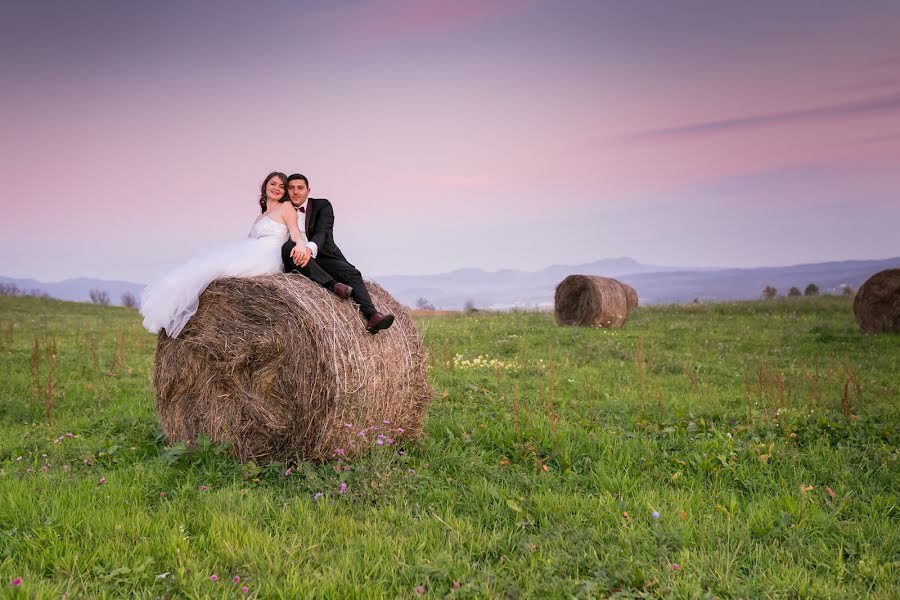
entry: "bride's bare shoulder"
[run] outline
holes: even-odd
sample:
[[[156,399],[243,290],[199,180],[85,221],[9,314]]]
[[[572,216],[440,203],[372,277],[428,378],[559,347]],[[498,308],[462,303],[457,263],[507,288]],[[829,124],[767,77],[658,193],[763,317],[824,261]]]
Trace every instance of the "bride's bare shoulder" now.
[[[296,210],[290,202],[284,202],[279,204],[276,210],[278,214],[285,218],[292,217],[290,218],[295,218],[296,214]]]

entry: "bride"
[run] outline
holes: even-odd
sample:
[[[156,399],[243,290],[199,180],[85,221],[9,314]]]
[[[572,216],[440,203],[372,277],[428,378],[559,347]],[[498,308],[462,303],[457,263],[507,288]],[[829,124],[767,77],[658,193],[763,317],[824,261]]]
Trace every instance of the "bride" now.
[[[177,337],[198,308],[199,296],[214,279],[221,277],[243,277],[282,273],[281,248],[288,238],[302,245],[295,209],[290,202],[283,202],[288,178],[282,172],[273,172],[266,177],[261,187],[260,206],[262,213],[255,221],[246,240],[222,247],[193,259],[157,277],[141,293],[140,311],[144,318],[143,326],[155,334],[162,328],[169,337]]]

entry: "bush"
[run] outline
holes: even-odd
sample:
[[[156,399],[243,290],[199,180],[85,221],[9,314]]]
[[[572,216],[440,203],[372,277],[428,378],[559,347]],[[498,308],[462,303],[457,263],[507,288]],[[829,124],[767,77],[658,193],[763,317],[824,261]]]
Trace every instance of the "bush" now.
[[[105,305],[109,305],[110,302],[109,297],[106,291],[92,289],[89,291],[89,295],[90,299],[93,304]]]
[[[126,292],[122,295],[121,300],[123,307],[133,308],[137,307],[138,302],[136,297],[130,292]]]
[[[416,301],[416,308],[424,310],[435,310],[435,306],[426,298],[420,296]]]
[[[11,283],[0,283],[0,296],[29,296],[41,298],[48,298],[49,294],[41,289],[33,288],[29,290],[21,289],[16,285]]]
[[[777,295],[777,289],[772,286],[768,285],[763,289],[762,296],[765,300],[770,300],[774,299]]]
[[[474,300],[468,298],[464,305],[464,313],[471,313],[478,312],[478,310],[475,306]]]
[[[798,287],[794,286],[795,287],[791,287],[788,293],[788,297],[800,297],[801,293]]]
[[[815,284],[812,283],[805,287],[804,296],[819,296],[819,287]]]
[[[0,283],[0,295],[5,296],[16,296],[20,295],[20,291],[16,284],[8,283]]]

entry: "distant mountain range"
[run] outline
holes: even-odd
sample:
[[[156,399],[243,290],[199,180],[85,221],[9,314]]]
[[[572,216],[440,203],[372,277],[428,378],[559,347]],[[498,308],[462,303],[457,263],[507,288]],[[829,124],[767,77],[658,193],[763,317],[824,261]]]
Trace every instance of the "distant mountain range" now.
[[[704,302],[760,298],[764,287],[771,284],[782,296],[794,285],[802,290],[810,283],[815,283],[822,293],[839,293],[843,284],[856,289],[873,274],[886,268],[900,268],[900,257],[881,260],[857,260],[788,266],[740,269],[734,268],[690,269],[644,265],[629,258],[604,259],[580,265],[566,266],[557,265],[535,272],[508,270],[489,272],[477,269],[464,269],[438,275],[422,276],[389,276],[376,278],[378,282],[404,304],[414,307],[418,298],[425,298],[437,308],[460,309],[470,300],[477,307],[500,309],[519,307],[552,308],[555,288],[562,279],[571,274],[600,275],[616,278],[633,286],[638,292],[641,304],[686,303],[696,298]]]
[[[577,265],[556,265],[534,272],[507,269],[494,272],[471,268],[433,275],[408,276],[402,275],[376,277],[376,281],[406,306],[414,306],[421,297],[438,309],[461,309],[468,301],[480,308],[497,309],[522,308],[552,308],[555,286],[569,274],[603,275],[617,278],[633,286],[639,293],[641,304],[686,303],[696,298],[704,302],[760,298],[763,287],[771,284],[782,296],[794,285],[802,290],[810,283],[816,284],[823,293],[838,293],[844,284],[856,289],[869,277],[880,270],[900,267],[900,257],[878,260],[855,260],[776,267],[687,269],[675,267],[644,265],[630,258],[613,258]],[[58,299],[88,302],[91,289],[106,291],[112,303],[119,304],[122,295],[127,292],[138,295],[144,284],[139,283],[81,278],[52,283],[45,283],[30,279],[17,279],[0,276],[0,284],[14,284],[21,290],[38,290]]]

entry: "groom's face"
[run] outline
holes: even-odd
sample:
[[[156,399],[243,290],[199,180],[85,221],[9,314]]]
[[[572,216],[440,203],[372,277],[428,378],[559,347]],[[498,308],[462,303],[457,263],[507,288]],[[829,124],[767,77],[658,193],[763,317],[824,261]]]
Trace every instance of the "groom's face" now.
[[[310,191],[306,184],[303,180],[297,179],[299,180],[293,180],[288,183],[288,193],[292,204],[296,206],[301,206],[308,198]]]

